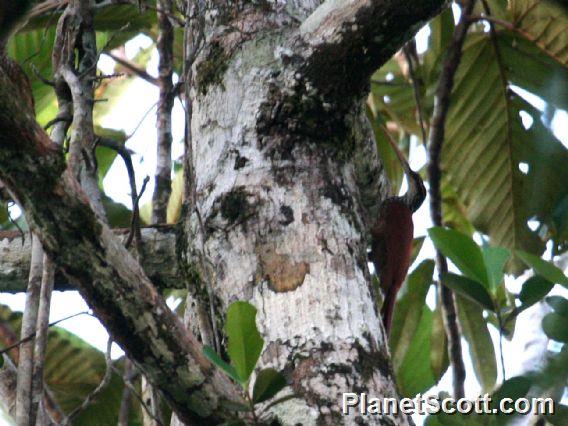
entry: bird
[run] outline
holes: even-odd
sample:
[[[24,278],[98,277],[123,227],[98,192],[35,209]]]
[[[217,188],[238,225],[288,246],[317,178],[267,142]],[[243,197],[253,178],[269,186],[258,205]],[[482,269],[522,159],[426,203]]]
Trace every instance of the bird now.
[[[378,218],[370,230],[372,239],[370,257],[373,263],[380,282],[380,286],[384,296],[381,311],[382,320],[388,336],[390,333],[396,297],[406,277],[410,264],[413,241],[413,234],[414,228],[412,216],[422,204],[426,196],[426,190],[422,179],[419,174],[411,169],[406,159],[394,141],[389,137],[388,139],[400,162],[407,180],[408,188],[407,192],[401,196],[392,196],[383,201],[379,209]]]

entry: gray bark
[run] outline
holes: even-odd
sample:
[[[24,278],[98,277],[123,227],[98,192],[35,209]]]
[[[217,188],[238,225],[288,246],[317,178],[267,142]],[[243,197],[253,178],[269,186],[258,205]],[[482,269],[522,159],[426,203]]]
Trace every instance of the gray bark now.
[[[266,342],[260,367],[273,367],[286,373],[290,391],[300,396],[275,407],[271,414],[284,424],[354,424],[358,422],[407,424],[405,416],[362,417],[354,412],[344,417],[340,412],[341,392],[361,391],[377,397],[394,397],[396,392],[383,330],[379,322],[367,263],[368,231],[377,215],[377,207],[389,191],[363,109],[369,74],[388,58],[420,21],[409,22],[405,34],[390,35],[385,28],[397,21],[400,26],[410,17],[391,2],[351,1],[327,1],[316,9],[320,2],[299,1],[269,6],[269,11],[245,6],[239,14],[231,14],[221,7],[212,13],[218,20],[206,21],[204,47],[193,69],[191,140],[194,174],[195,206],[188,205],[184,228],[188,245],[186,262],[200,273],[201,281],[192,290],[192,299],[215,308],[212,324],[221,324],[228,305],[237,300],[248,300],[258,308],[257,323]],[[412,1],[413,15],[426,6]]]
[[[183,289],[186,285],[185,278],[178,266],[176,251],[176,227],[168,226],[166,227],[145,228],[141,229],[143,250],[145,254],[141,262],[144,270],[157,288],[161,290],[170,289]],[[25,292],[30,268],[31,246],[31,241],[29,237],[23,238],[18,232],[8,231],[0,231],[0,251],[2,255],[0,263],[0,292],[12,293]],[[58,271],[55,278],[55,291],[77,290],[62,272]],[[122,243],[128,237],[128,231],[123,229],[113,231]]]

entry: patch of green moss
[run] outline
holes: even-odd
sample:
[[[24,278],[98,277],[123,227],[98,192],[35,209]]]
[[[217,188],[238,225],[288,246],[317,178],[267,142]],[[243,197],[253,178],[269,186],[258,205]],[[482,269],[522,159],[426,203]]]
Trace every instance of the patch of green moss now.
[[[211,44],[209,52],[205,60],[198,64],[196,71],[196,84],[199,91],[202,95],[206,95],[209,87],[212,85],[219,85],[224,88],[222,83],[224,75],[228,67],[228,61],[229,57],[219,43],[216,42]]]

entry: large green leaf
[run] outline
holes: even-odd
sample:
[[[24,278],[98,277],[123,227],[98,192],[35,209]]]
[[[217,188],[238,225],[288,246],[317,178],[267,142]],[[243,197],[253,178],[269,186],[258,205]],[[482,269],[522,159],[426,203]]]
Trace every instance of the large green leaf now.
[[[465,276],[482,284],[487,288],[489,288],[486,268],[481,250],[477,244],[468,236],[457,231],[440,227],[433,227],[428,230],[429,235],[438,250],[455,264]]]
[[[568,160],[568,154],[565,149],[540,122],[540,115],[525,101],[509,90],[507,70],[500,61],[489,35],[485,33],[477,33],[469,36],[457,75],[447,122],[446,137],[442,160],[449,181],[455,189],[467,212],[467,216],[477,228],[490,236],[493,245],[511,248],[521,248],[534,253],[540,253],[544,245],[535,233],[530,230],[527,223],[532,217],[546,218],[551,209],[567,190],[564,182],[568,181],[568,169],[564,166]],[[524,109],[533,119],[532,127],[526,130],[523,126],[519,114]],[[522,163],[526,163],[529,170],[525,175],[519,168]]]
[[[414,334],[414,337],[403,361],[396,372],[397,382],[401,396],[412,398],[417,394],[425,391],[435,384],[436,380],[433,374],[430,364],[430,350],[432,342],[430,340],[432,326],[433,316],[432,312],[427,305],[423,305],[421,311],[421,317],[418,328]]]
[[[403,362],[414,340],[424,313],[422,308],[425,304],[425,299],[432,282],[432,277],[434,269],[434,262],[431,260],[425,260],[409,275],[406,282],[400,290],[394,312],[391,331],[389,339],[389,344],[392,356],[395,371],[397,371]]]
[[[557,108],[568,109],[568,86],[566,82],[568,78],[568,68],[549,56],[533,43],[519,35],[501,32],[499,39],[499,46],[503,63],[507,70],[509,79],[514,84],[533,93]]]
[[[482,250],[484,261],[486,266],[489,286],[489,290],[494,293],[498,286],[502,284],[504,277],[504,268],[511,255],[509,250],[499,247],[483,247]]]
[[[474,372],[484,391],[491,391],[496,383],[497,373],[497,364],[492,340],[484,318],[482,309],[477,305],[472,303],[460,296],[457,297],[459,318],[463,333],[469,347],[469,351],[474,367]]]
[[[431,340],[430,362],[433,375],[437,383],[446,371],[449,365],[449,358],[447,344],[447,336],[444,325],[443,313],[441,303],[438,302],[433,314],[433,320],[430,340]]]
[[[231,304],[228,309],[227,314],[225,329],[228,339],[228,346],[227,350],[232,364],[235,368],[240,378],[242,383],[246,383],[255,367],[261,353],[263,346],[263,340],[256,326],[255,320],[257,311],[255,307],[246,302],[239,301]]]
[[[7,46],[8,54],[21,65],[28,76],[31,84],[35,102],[35,107],[37,115],[45,118],[42,122],[52,119],[57,110],[56,108],[55,97],[52,87],[44,83],[34,72],[34,68],[44,78],[50,80],[52,77],[52,54],[55,35],[55,27],[47,29],[39,29],[32,31],[19,33],[12,37]],[[43,112],[47,109],[48,113]]]
[[[565,7],[563,7],[551,1],[539,0],[510,0],[510,7],[514,26],[518,28],[521,34],[526,34],[526,37],[535,43],[544,51],[563,65],[568,66],[568,49],[565,48],[568,44],[568,33],[565,28],[568,28],[568,15]]]
[[[46,382],[58,404],[64,412],[68,413],[83,403],[84,399],[99,385],[105,373],[106,365],[103,353],[78,337],[60,327],[51,327],[49,333],[44,372]],[[74,419],[73,424],[91,426],[116,424],[123,390],[123,383],[121,378],[113,373],[110,383],[99,395],[90,406]],[[7,307],[0,304],[0,322],[4,322],[19,337],[22,315],[18,312],[13,312]],[[131,424],[135,424],[139,421],[141,413],[138,407],[133,407],[131,414]],[[120,369],[122,362],[115,361],[115,365]],[[1,340],[6,336],[0,336],[0,345],[4,344]]]
[[[550,262],[548,262],[539,257],[518,249],[515,253],[524,263],[533,268],[535,272],[545,278],[550,282],[560,284],[568,288],[568,278],[560,269]]]
[[[447,273],[441,278],[444,285],[450,288],[457,293],[473,302],[477,303],[480,307],[491,311],[495,310],[494,304],[490,294],[485,287],[476,281],[463,276],[451,273]]]

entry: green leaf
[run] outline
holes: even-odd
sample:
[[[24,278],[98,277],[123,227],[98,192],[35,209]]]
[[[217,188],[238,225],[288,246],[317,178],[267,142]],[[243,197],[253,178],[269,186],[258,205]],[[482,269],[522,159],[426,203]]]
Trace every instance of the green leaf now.
[[[525,376],[517,376],[507,380],[493,393],[492,398],[492,408],[498,408],[501,400],[505,398],[510,398],[514,400],[519,399],[525,397],[528,393],[532,385],[532,380]]]
[[[504,268],[511,255],[509,250],[499,247],[483,247],[482,252],[487,271],[490,292],[494,292],[498,286],[502,284],[504,276]]]
[[[5,361],[4,359],[4,355],[0,355],[0,369],[2,369],[4,365]]]
[[[469,237],[457,231],[439,227],[433,227],[428,230],[429,235],[438,250],[440,250],[444,256],[448,257],[460,270],[467,277],[478,282],[488,288],[488,280],[482,252],[475,242]]]
[[[414,340],[424,312],[422,308],[425,304],[425,298],[432,283],[432,279],[434,268],[434,261],[430,260],[425,260],[408,276],[399,293],[393,316],[392,327],[389,342],[394,368],[396,372],[403,362]]]
[[[433,317],[432,312],[427,305],[423,305],[421,309],[422,313],[418,328],[414,334],[414,338],[406,353],[405,359],[401,364],[399,368],[394,371],[397,378],[397,383],[401,396],[413,398],[417,393],[424,392],[435,384],[435,381],[430,364],[430,353],[432,344],[438,344],[438,342],[431,342],[430,339],[431,334]]]
[[[47,29],[41,29],[18,33],[11,38],[7,47],[8,54],[22,66],[30,81],[35,102],[36,115],[43,117],[39,124],[45,124],[48,120],[53,118],[57,110],[53,88],[42,81],[37,76],[34,71],[34,67],[40,75],[48,79],[52,77],[52,54],[56,29],[54,27]],[[44,117],[43,110],[49,110],[50,118]]]
[[[253,402],[256,404],[267,400],[273,397],[287,385],[285,377],[279,372],[271,368],[266,368],[268,369],[261,370],[256,378],[253,390]]]
[[[563,65],[568,67],[568,52],[565,47],[567,43],[566,29],[568,26],[568,15],[566,11],[566,7],[551,1],[533,0],[510,0],[510,7],[512,16],[513,26],[519,29],[520,34],[527,34],[527,38],[537,45],[550,56]]]
[[[413,265],[419,255],[425,240],[425,237],[418,237],[413,239],[412,253],[411,254],[410,265]]]
[[[504,64],[509,72],[509,76],[512,83],[540,97],[556,109],[568,109],[568,88],[566,84],[568,77],[568,68],[550,57],[532,42],[518,35],[506,33],[500,33],[500,47]]]
[[[447,48],[452,39],[455,26],[452,10],[451,8],[447,8],[429,23],[431,31],[428,50],[424,57],[424,63],[425,67],[428,72],[428,80],[433,81],[437,80],[441,66],[443,56],[446,54]]]
[[[217,366],[236,382],[241,383],[240,377],[234,367],[223,360],[215,351],[212,347],[208,346],[203,346],[203,353],[211,362]]]
[[[567,317],[561,315],[555,312],[547,314],[542,321],[542,326],[543,330],[547,336],[551,339],[564,343],[568,342],[568,336]]]
[[[443,314],[441,306],[441,303],[438,302],[433,314],[433,319],[431,335],[430,339],[431,343],[430,362],[433,375],[436,382],[438,382],[447,370],[449,363],[449,359],[447,347],[447,337],[443,321]]]
[[[470,354],[474,368],[474,372],[484,392],[492,390],[496,382],[497,376],[497,364],[492,340],[481,308],[458,295],[457,299],[458,305],[458,313],[464,336],[468,344]]]
[[[522,304],[522,309],[525,309],[542,300],[550,291],[553,288],[554,284],[539,275],[534,275],[525,281],[522,287],[521,291],[519,295],[519,299]]]
[[[132,212],[127,207],[120,203],[116,202],[109,197],[104,194],[103,193],[102,198],[103,205],[105,209],[107,219],[109,223],[112,227],[121,228],[128,228],[130,227]]]
[[[392,136],[396,141],[397,137],[392,133],[387,135],[384,128],[381,124],[385,124],[379,112],[374,110],[372,106],[373,98],[370,96],[366,111],[374,133],[377,150],[385,169],[386,174],[391,185],[392,192],[397,194],[401,185],[403,176],[403,171],[397,156],[389,142],[388,138]]]
[[[457,74],[447,121],[445,142],[442,155],[442,164],[449,182],[456,191],[469,219],[477,229],[490,237],[492,245],[538,253],[542,252],[544,245],[538,235],[529,228],[527,222],[535,217],[540,221],[551,222],[550,213],[557,202],[565,193],[565,183],[568,179],[568,151],[541,122],[541,113],[510,89],[509,71],[499,60],[489,34],[484,32],[472,33],[468,37]],[[522,110],[532,118],[532,125],[527,130],[523,125],[520,114]],[[518,273],[523,265],[514,262],[514,270]],[[519,168],[523,162],[529,168],[526,173]]]
[[[263,346],[263,340],[256,326],[255,318],[257,311],[255,307],[249,303],[240,301],[231,304],[227,312],[225,331],[228,337],[228,354],[240,378],[241,383],[246,383],[255,367],[261,353]]]
[[[552,296],[547,298],[546,297],[546,302],[551,306],[554,311],[560,315],[566,317],[568,317],[568,300],[565,298],[561,296]]]
[[[557,267],[553,264],[544,260],[539,257],[521,250],[516,250],[515,253],[526,265],[532,268],[538,274],[542,276],[551,282],[563,285],[563,286],[568,287],[568,277]]]
[[[442,278],[443,284],[469,300],[474,302],[481,307],[490,311],[494,311],[495,309],[492,297],[488,292],[487,289],[477,282],[466,277],[451,273],[447,273]]]

